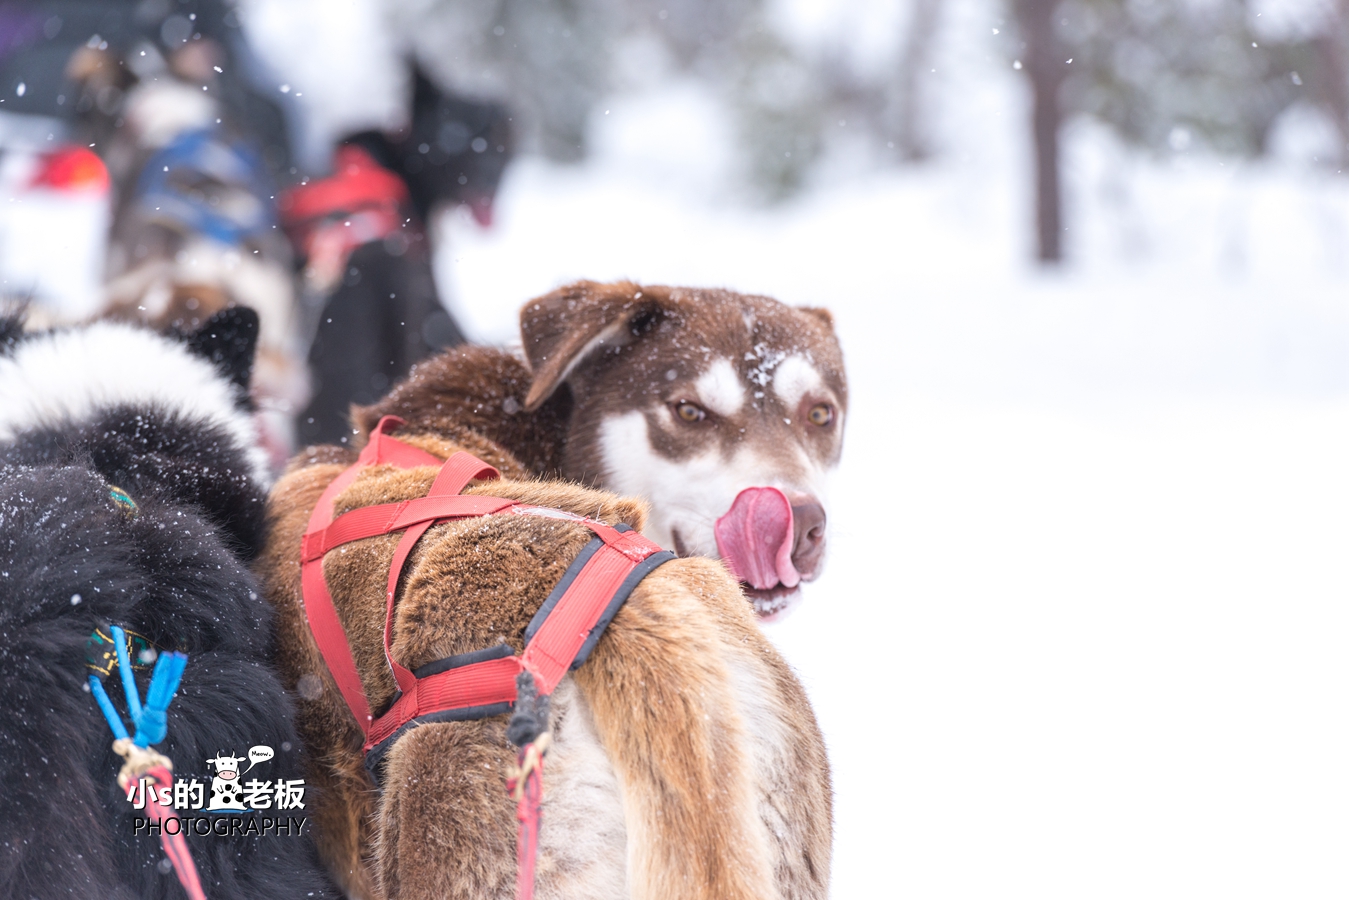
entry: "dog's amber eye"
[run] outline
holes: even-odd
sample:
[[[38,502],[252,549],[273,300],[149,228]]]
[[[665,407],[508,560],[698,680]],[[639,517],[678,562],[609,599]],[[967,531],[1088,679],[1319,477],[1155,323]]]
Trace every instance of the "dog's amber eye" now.
[[[809,421],[814,425],[823,427],[831,424],[834,418],[834,411],[832,405],[825,403],[821,403],[812,407],[808,414]]]
[[[706,416],[706,411],[696,404],[687,401],[676,404],[676,411],[681,420],[688,422],[695,422],[702,421]]]

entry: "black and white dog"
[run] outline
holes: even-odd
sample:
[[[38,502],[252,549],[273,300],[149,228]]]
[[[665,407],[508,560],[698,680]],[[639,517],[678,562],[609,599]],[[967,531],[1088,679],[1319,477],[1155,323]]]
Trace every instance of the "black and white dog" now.
[[[168,898],[182,896],[156,838],[137,826],[138,811],[114,781],[122,760],[111,751],[112,736],[85,683],[111,625],[136,634],[142,664],[158,649],[186,651],[190,660],[168,716],[168,737],[159,748],[176,763],[175,783],[208,773],[207,761],[228,748],[267,745],[276,755],[254,778],[301,779],[291,708],[270,665],[270,611],[246,565],[260,545],[267,471],[244,394],[257,336],[257,316],[245,308],[231,308],[179,342],[127,324],[109,323],[27,336],[16,317],[0,318],[0,897]],[[209,898],[336,897],[336,892],[317,867],[306,829],[300,836],[257,832],[261,810],[227,834],[194,832],[188,843]],[[293,802],[275,817],[305,817]],[[206,809],[173,812],[174,816],[207,818]],[[120,697],[115,669],[108,680],[109,694]],[[147,673],[136,673],[143,692]]]

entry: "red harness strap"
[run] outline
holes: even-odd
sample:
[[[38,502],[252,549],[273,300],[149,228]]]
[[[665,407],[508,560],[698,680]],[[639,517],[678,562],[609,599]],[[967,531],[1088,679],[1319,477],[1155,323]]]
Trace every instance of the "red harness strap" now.
[[[567,671],[581,664],[630,592],[646,574],[675,555],[624,526],[614,527],[574,514],[495,497],[460,494],[470,481],[498,479],[498,470],[461,451],[445,461],[391,437],[388,431],[404,423],[391,415],[380,420],[356,462],[329,485],[314,508],[301,548],[303,602],[309,624],[323,659],[365,736],[365,753],[379,755],[420,718],[469,719],[504,713],[517,701],[517,676],[529,672],[539,695],[550,695]],[[528,626],[524,654],[517,656],[489,650],[431,663],[414,673],[395,660],[390,647],[398,583],[405,563],[417,541],[433,525],[447,520],[495,514],[527,515],[566,519],[590,529],[595,535]],[[322,571],[324,554],[347,542],[403,531],[392,561],[387,584],[383,647],[399,691],[392,706],[378,718],[373,715]],[[376,465],[441,467],[426,497],[355,509],[333,519],[333,503],[364,467]],[[532,890],[532,851],[536,838],[541,757],[536,754],[537,766],[521,773],[534,784],[521,792],[521,896],[526,896],[526,873]],[[524,817],[527,801],[533,811],[531,822]]]

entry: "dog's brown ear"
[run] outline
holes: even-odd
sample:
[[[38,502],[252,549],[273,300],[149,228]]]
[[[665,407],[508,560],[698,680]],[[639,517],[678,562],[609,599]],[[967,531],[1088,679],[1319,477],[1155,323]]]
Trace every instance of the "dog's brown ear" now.
[[[834,330],[834,320],[832,314],[828,309],[819,307],[798,307],[797,309],[801,312],[809,315],[823,323],[826,327],[832,331]]]
[[[551,396],[581,362],[596,351],[629,343],[650,328],[660,316],[668,291],[662,288],[647,288],[628,282],[606,284],[582,281],[561,288],[527,303],[520,313],[523,346],[533,377],[523,408],[532,412]]]

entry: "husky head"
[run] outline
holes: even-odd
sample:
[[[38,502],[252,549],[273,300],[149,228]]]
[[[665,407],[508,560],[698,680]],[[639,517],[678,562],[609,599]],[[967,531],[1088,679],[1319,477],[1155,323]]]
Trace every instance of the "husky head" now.
[[[105,321],[79,327],[24,334],[16,318],[0,318],[0,458],[30,464],[87,461],[105,478],[136,495],[152,491],[199,505],[244,547],[260,546],[263,501],[270,476],[266,455],[260,447],[247,392],[258,332],[258,316],[246,307],[232,307],[207,320],[198,331],[170,338],[134,325]]]
[[[528,303],[521,314],[523,345],[533,376],[524,407],[533,411],[562,390],[571,396],[561,474],[646,499],[652,504],[647,534],[683,555],[719,556],[739,579],[760,616],[771,619],[799,598],[799,585],[820,575],[827,548],[826,474],[839,462],[848,399],[842,354],[827,310],[791,308],[772,299],[727,291],[580,282]]]

